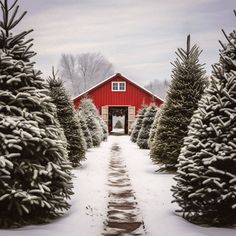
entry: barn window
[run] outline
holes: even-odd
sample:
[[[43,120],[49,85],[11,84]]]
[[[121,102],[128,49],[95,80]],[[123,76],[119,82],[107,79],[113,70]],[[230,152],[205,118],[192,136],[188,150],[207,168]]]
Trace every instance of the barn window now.
[[[126,82],[112,82],[112,91],[126,91]]]

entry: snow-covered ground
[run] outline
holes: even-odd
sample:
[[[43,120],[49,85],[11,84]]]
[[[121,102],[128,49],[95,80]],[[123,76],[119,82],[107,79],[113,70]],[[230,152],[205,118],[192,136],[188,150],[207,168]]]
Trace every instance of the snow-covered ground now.
[[[103,232],[103,223],[106,219],[107,202],[108,192],[107,182],[108,174],[108,167],[111,151],[111,147],[113,143],[117,143],[121,148],[121,154],[126,162],[127,168],[140,210],[148,235],[153,236],[213,236],[236,236],[236,229],[212,228],[207,228],[194,225],[175,215],[174,213],[175,205],[170,203],[172,199],[170,189],[171,185],[173,184],[172,175],[168,174],[159,174],[155,173],[156,167],[153,165],[148,156],[148,150],[141,150],[134,144],[130,142],[128,136],[110,136],[107,142],[102,143],[101,147],[90,150],[87,154],[87,160],[83,163],[83,167],[77,169],[73,172],[77,178],[75,180],[75,193],[71,202],[72,206],[70,211],[63,217],[50,224],[44,225],[23,227],[23,228],[12,230],[0,230],[0,236],[81,236],[100,236]]]

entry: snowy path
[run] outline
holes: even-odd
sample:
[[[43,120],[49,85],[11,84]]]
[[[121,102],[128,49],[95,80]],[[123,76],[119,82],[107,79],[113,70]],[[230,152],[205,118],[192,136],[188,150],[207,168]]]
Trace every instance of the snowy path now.
[[[144,224],[140,215],[136,200],[135,193],[132,188],[130,180],[124,160],[122,157],[121,147],[114,143],[111,150],[111,157],[109,167],[108,181],[109,191],[108,204],[107,215],[107,219],[105,223],[105,231],[103,235],[107,236],[110,235],[117,235],[117,236],[126,234],[131,235],[145,235],[145,230]]]
[[[236,229],[212,228],[201,227],[191,224],[180,217],[176,216],[174,213],[176,206],[170,203],[172,199],[170,189],[173,182],[173,175],[155,173],[156,168],[152,163],[148,155],[148,150],[140,150],[137,145],[130,142],[128,136],[110,136],[107,142],[102,143],[101,147],[92,149],[86,154],[87,160],[83,163],[83,167],[73,171],[76,177],[74,181],[75,189],[75,193],[71,201],[72,206],[70,210],[66,215],[50,224],[24,227],[19,229],[9,230],[0,230],[0,236],[101,236],[104,232],[104,222],[107,218],[107,208],[109,200],[108,195],[111,186],[107,185],[107,181],[109,172],[109,165],[112,145],[115,143],[121,148],[122,158],[124,161],[136,199],[148,236],[236,236]]]

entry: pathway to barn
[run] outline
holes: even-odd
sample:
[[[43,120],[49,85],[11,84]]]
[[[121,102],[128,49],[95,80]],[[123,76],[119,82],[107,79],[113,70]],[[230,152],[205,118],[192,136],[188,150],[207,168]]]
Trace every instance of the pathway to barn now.
[[[132,187],[131,183],[125,162],[124,158],[122,156],[122,150],[118,144],[114,143],[111,148],[111,154],[109,166],[108,181],[109,190],[108,197],[108,201],[107,218],[104,225],[105,225],[104,234],[102,234],[106,236],[113,235],[122,235],[126,234],[133,235],[145,235],[145,226],[139,211],[138,204],[136,200],[135,193]]]

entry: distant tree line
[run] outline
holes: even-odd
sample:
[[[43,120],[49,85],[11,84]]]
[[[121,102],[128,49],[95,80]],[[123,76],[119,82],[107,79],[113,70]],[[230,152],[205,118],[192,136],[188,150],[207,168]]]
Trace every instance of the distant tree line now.
[[[170,83],[169,81],[165,79],[166,80],[160,80],[156,79],[152,81],[148,84],[144,86],[144,87],[150,91],[154,94],[163,99],[165,99],[168,88]]]
[[[100,53],[81,53],[76,55],[68,54],[62,54],[59,65],[60,76],[65,83],[65,87],[71,96],[76,96],[81,93],[114,74],[114,68],[111,62],[110,62]]]

